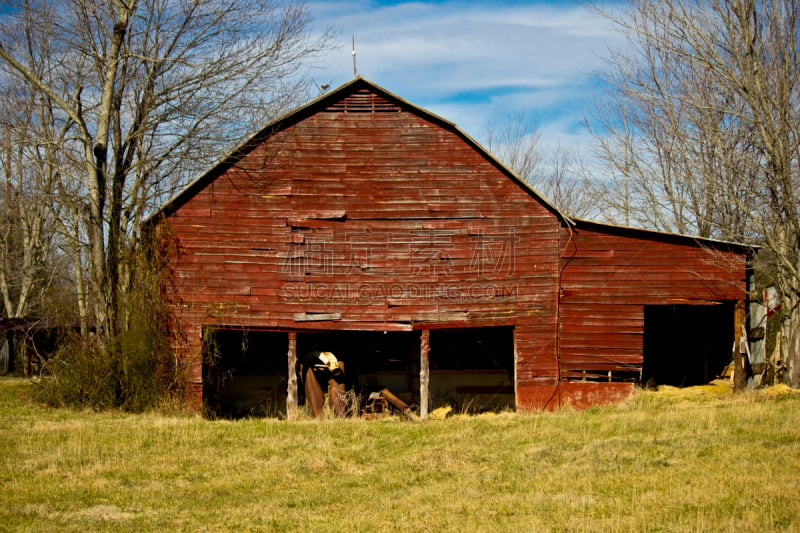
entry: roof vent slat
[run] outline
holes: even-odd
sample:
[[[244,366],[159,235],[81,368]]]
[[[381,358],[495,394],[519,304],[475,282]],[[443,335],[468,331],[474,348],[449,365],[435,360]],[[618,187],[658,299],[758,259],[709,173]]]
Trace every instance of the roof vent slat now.
[[[351,113],[368,113],[391,112],[397,112],[401,111],[400,107],[376,94],[366,90],[362,90],[352,94],[341,100],[333,104],[324,111],[328,112]]]

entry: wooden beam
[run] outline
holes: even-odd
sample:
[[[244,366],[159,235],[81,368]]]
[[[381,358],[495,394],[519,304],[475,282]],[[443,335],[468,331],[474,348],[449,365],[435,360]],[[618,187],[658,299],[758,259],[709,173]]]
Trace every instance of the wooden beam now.
[[[296,374],[297,352],[297,333],[293,331],[288,333],[288,355],[287,398],[287,419],[292,420],[296,418],[298,405],[297,372]]]
[[[518,334],[516,326],[512,332],[513,346],[513,358],[514,370],[513,379],[514,401],[514,410],[518,412],[520,403],[519,401],[518,380],[519,359],[518,342]]]
[[[428,419],[429,399],[429,362],[430,340],[430,330],[426,329],[421,332],[420,359],[420,417],[424,420]]]
[[[733,359],[734,364],[733,375],[733,387],[734,391],[741,391],[746,388],[747,378],[746,366],[745,361],[746,353],[744,349],[747,343],[745,323],[746,317],[746,310],[744,300],[738,300],[734,310],[734,340]]]

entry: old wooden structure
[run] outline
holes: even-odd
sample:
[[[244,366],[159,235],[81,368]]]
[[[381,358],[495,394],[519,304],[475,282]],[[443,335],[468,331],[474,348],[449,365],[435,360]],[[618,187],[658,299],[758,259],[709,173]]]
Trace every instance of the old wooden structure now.
[[[629,396],[637,379],[684,383],[710,378],[727,360],[745,294],[747,249],[736,245],[574,220],[563,214],[453,124],[359,77],[272,123],[195,180],[150,219],[149,224],[169,246],[178,353],[189,365],[195,400],[226,412],[282,412],[295,401],[293,358],[312,349],[332,351],[346,364],[351,385],[362,390],[386,388],[419,404],[423,414],[429,405],[450,402],[527,410],[569,404],[582,407]]]

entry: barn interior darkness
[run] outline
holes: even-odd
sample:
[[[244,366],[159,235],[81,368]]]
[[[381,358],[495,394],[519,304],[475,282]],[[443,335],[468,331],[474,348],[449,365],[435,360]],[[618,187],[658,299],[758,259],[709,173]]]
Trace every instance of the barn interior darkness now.
[[[733,327],[734,305],[730,302],[714,305],[661,305],[645,306],[644,321],[644,359],[642,371],[642,384],[646,386],[669,385],[681,387],[705,384],[718,377],[730,361],[734,337]]]
[[[224,418],[238,418],[250,416],[284,416],[286,408],[288,331],[261,331],[220,327],[206,330],[206,347],[204,355],[204,394],[205,410],[209,416]],[[456,410],[473,411],[497,410],[514,407],[514,351],[513,326],[431,330],[429,360],[431,409],[448,404]],[[419,375],[420,331],[386,331],[305,330],[297,332],[297,355],[300,359],[311,351],[331,351],[345,364],[347,389],[355,391],[362,405],[371,392],[387,389],[411,405],[419,402]]]

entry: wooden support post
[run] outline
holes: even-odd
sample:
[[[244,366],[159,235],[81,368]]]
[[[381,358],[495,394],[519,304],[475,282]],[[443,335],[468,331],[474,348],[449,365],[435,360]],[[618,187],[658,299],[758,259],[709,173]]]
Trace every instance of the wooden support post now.
[[[745,389],[747,381],[745,358],[746,354],[743,349],[747,340],[746,336],[742,338],[743,334],[746,334],[745,322],[746,316],[745,302],[742,300],[738,300],[735,306],[734,313],[734,338],[733,361],[734,365],[733,372],[733,387],[734,391],[741,391]]]
[[[430,340],[430,330],[425,329],[421,333],[420,358],[420,418],[424,420],[428,419],[429,399],[429,362]]]
[[[0,343],[0,360],[2,360],[3,367],[0,371],[0,374],[7,374],[14,371],[14,357],[13,338],[13,334],[11,331],[7,331],[4,338]]]
[[[514,373],[513,377],[514,395],[514,407],[515,411],[519,409],[519,393],[517,377],[518,375],[519,363],[518,338],[517,328],[515,327],[512,334],[513,338],[513,353]]]
[[[287,419],[292,420],[296,418],[298,405],[298,395],[296,367],[297,359],[297,332],[288,332],[288,369],[287,384]]]

